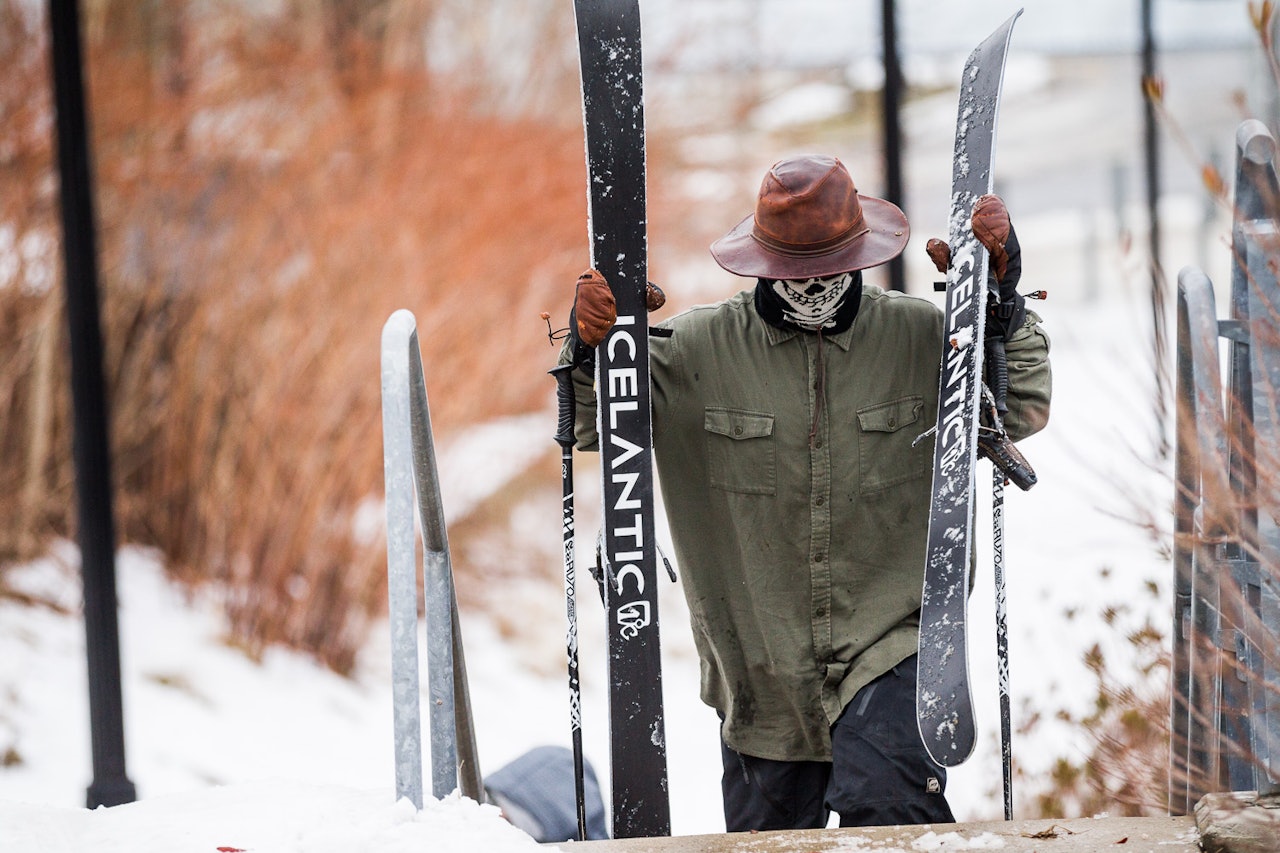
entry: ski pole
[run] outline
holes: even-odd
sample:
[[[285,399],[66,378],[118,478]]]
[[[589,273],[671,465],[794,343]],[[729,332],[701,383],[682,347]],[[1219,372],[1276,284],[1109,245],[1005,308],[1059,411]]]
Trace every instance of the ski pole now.
[[[998,685],[1000,709],[1004,815],[1006,820],[1013,820],[1011,748],[1011,708],[1005,575],[1004,568],[1004,489],[1006,482],[1006,472],[997,465],[993,465],[993,486],[992,507],[993,529],[993,554]],[[1006,354],[1003,340],[993,337],[987,340],[987,353],[994,386],[995,412],[993,416],[999,418],[1007,409],[1006,401],[1008,376]]]
[[[570,695],[571,729],[579,841],[586,841],[585,789],[583,745],[581,727],[581,692],[580,688],[577,632],[574,503],[572,457],[574,445],[574,393],[571,374],[575,365],[566,363],[549,371],[557,380],[558,427],[555,439],[561,448],[563,551],[567,618],[567,634],[566,641]]]
[[[996,632],[1001,731],[1004,807],[1005,820],[1013,820],[1011,749],[1011,700],[1010,695],[1006,593],[1004,570],[1004,518],[1003,514],[1005,475],[998,467],[993,467],[993,549]]]

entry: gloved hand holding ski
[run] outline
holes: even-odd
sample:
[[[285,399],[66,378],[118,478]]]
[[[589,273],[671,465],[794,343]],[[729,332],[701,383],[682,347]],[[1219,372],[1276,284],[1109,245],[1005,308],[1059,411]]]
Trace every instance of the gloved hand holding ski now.
[[[1005,370],[1003,343],[1026,322],[1025,298],[1015,290],[1021,278],[1021,255],[1019,243],[1003,200],[995,194],[984,194],[975,202],[970,220],[973,235],[989,251],[988,296],[988,313],[985,333],[988,343],[987,369],[989,373],[984,403],[980,410],[978,441],[979,456],[987,458],[1003,472],[1007,479],[1025,491],[1035,485],[1038,477],[1003,429]],[[949,245],[941,239],[931,238],[926,245],[926,252],[939,272],[946,273],[950,265],[951,254]]]
[[[594,350],[605,338],[617,319],[617,303],[609,284],[598,270],[588,269],[580,274],[575,285],[575,296],[568,327],[573,346],[573,364],[592,370],[594,364]],[[665,294],[659,286],[650,281],[646,283],[645,298],[646,311],[653,312],[665,304]]]
[[[572,363],[590,372],[594,372],[595,350],[604,339],[616,321],[617,315],[616,300],[603,275],[594,269],[587,269],[577,278],[573,306],[570,312],[568,328],[572,349]]]
[[[1021,275],[1021,257],[1020,246],[1003,200],[995,194],[985,194],[975,202],[971,219],[974,235],[989,251],[989,307],[986,335],[1006,340],[1026,322],[1025,299],[1016,291]]]
[[[575,288],[575,296],[571,316],[570,329],[580,342],[591,348],[599,346],[617,319],[616,301],[603,275],[594,269],[588,269],[579,275]]]
[[[1021,258],[1020,245],[1003,200],[995,194],[984,194],[975,202],[971,217],[971,228],[978,241],[989,250],[989,264],[988,287],[990,292],[988,318],[986,337],[997,336],[1006,341],[1025,321],[1025,299],[1016,289],[1021,277]],[[950,266],[951,248],[945,241],[938,238],[930,238],[926,245],[926,252],[940,273],[945,274]]]

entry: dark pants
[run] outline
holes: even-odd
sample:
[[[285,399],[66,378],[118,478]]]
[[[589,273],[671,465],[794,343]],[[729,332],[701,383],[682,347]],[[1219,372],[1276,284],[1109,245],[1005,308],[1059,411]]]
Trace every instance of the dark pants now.
[[[841,827],[955,822],[945,796],[946,772],[929,757],[919,737],[915,711],[916,659],[914,655],[860,690],[831,728],[832,762],[800,761],[777,761],[740,754],[722,744],[724,807],[727,831],[817,828],[826,826],[830,811],[839,814]]]

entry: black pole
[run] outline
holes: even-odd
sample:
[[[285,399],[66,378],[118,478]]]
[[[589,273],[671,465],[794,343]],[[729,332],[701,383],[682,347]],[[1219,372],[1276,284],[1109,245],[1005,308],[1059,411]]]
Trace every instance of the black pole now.
[[[49,0],[58,161],[60,177],[65,284],[71,360],[71,385],[74,416],[73,451],[77,482],[78,540],[82,558],[93,772],[93,779],[86,792],[90,809],[135,801],[137,789],[126,776],[114,555],[115,546],[106,397],[103,376],[92,192],[77,0]]]
[[[882,0],[882,49],[884,73],[883,102],[883,141],[886,181],[885,197],[905,210],[901,158],[901,136],[900,111],[903,82],[897,48],[895,0]],[[900,255],[889,261],[890,289],[897,291],[906,291],[904,259]]]
[[[1007,610],[1007,592],[1004,556],[1004,489],[1007,481],[1004,472],[993,465],[993,493],[992,507],[993,529],[993,551],[998,679],[998,692],[1000,719],[1004,815],[1006,821],[1013,821],[1013,800],[1011,696],[1009,662]]]
[[[567,619],[566,641],[571,718],[571,733],[578,832],[578,840],[587,841],[584,750],[581,726],[581,701],[576,604],[575,529],[575,516],[573,470],[573,452],[576,442],[574,432],[575,405],[572,372],[576,365],[567,364],[556,367],[550,372],[557,379],[558,423],[555,439],[561,448],[563,553]]]
[[[1156,106],[1148,92],[1147,81],[1156,81],[1156,51],[1153,28],[1153,0],[1141,0],[1142,46],[1142,89],[1144,101],[1144,139],[1146,198],[1148,214],[1152,312],[1156,391],[1155,407],[1158,454],[1165,459],[1170,451],[1166,435],[1169,380],[1165,362],[1167,351],[1167,334],[1165,317],[1166,287],[1160,261],[1161,247],[1158,202],[1160,194],[1159,171],[1159,145]]]

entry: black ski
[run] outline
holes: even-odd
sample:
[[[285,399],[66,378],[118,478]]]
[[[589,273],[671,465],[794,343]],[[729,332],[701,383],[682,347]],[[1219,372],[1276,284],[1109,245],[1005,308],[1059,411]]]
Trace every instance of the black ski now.
[[[598,425],[603,479],[604,513],[604,556],[611,570],[605,573],[608,642],[613,837],[669,836],[670,828],[658,620],[647,313],[645,299],[647,260],[644,127],[639,0],[575,0],[585,125],[592,265],[609,281],[618,305],[618,321],[597,350]]]
[[[970,54],[962,75],[953,159],[953,176],[948,238],[951,252],[944,308],[946,333],[942,356],[938,418],[935,429],[933,488],[922,601],[918,664],[917,714],[920,733],[931,756],[942,766],[957,766],[969,757],[976,741],[969,684],[966,634],[969,576],[972,548],[979,411],[982,404],[983,347],[987,297],[988,250],[974,237],[969,220],[975,200],[993,189],[992,161],[998,108],[1008,43],[1020,9]]]

